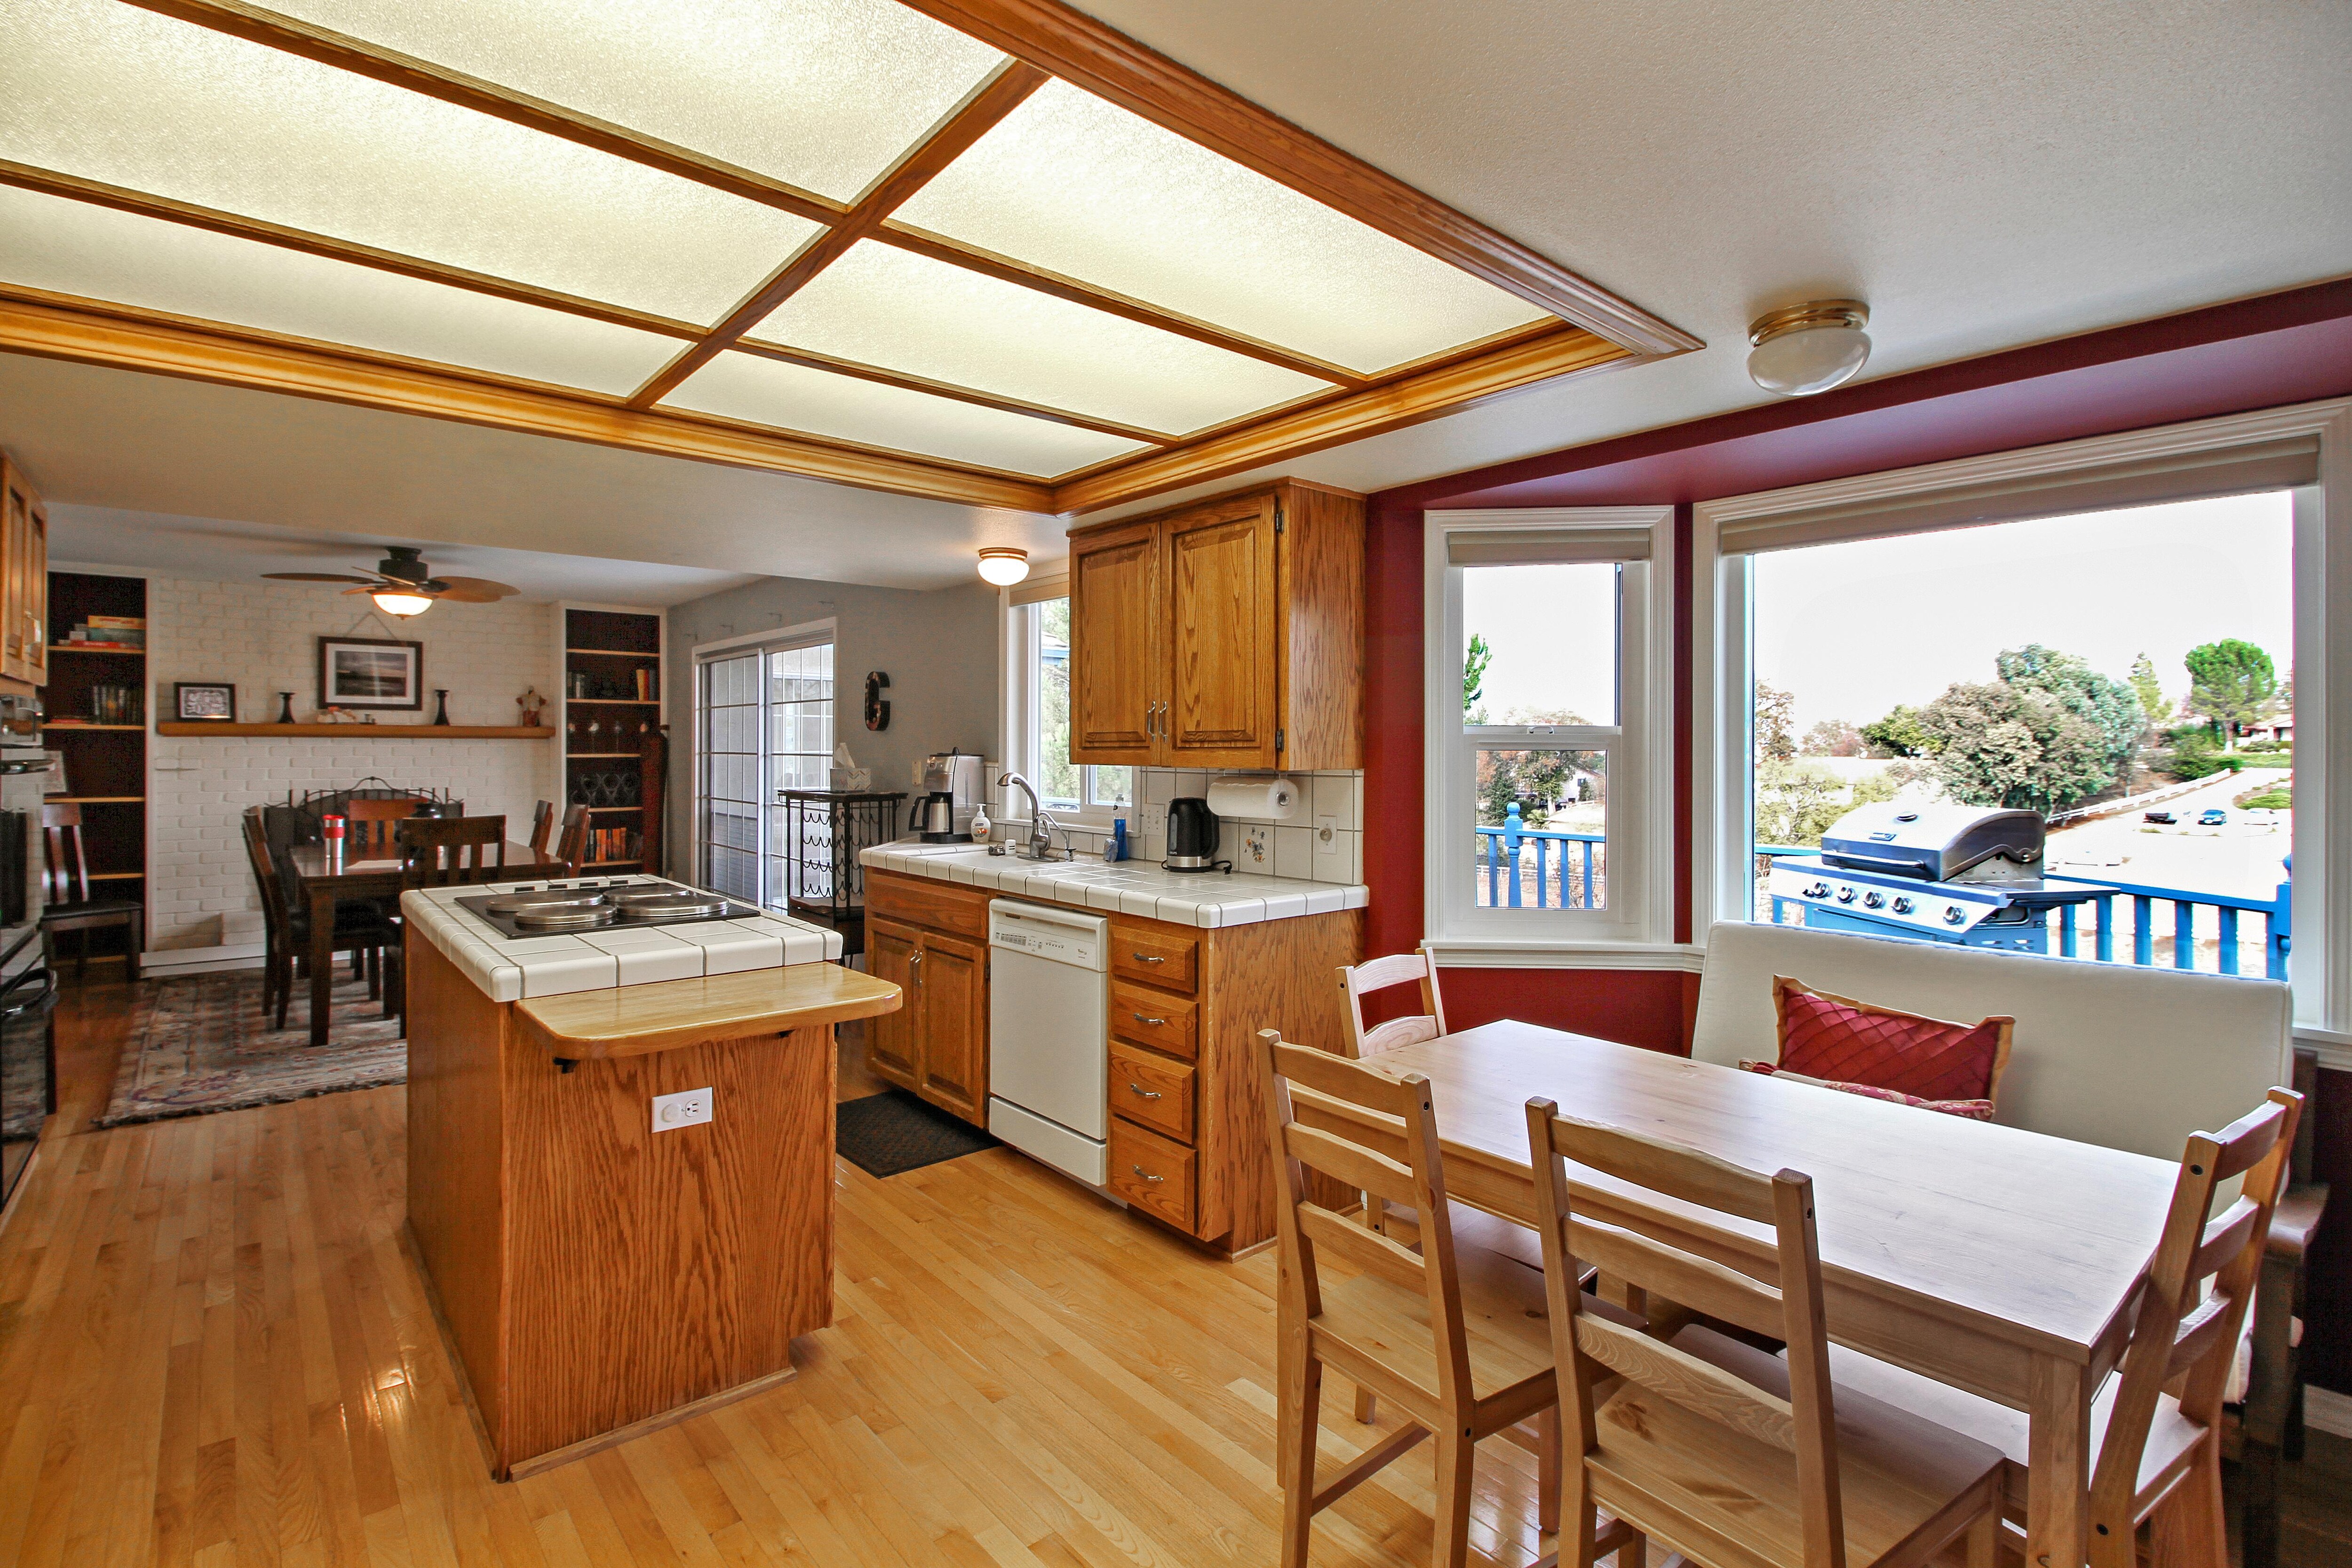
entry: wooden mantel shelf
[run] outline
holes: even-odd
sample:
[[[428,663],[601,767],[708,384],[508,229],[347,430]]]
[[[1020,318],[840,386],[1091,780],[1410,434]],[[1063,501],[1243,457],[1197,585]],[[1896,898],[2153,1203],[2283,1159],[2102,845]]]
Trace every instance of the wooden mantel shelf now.
[[[157,734],[169,737],[215,737],[257,738],[278,737],[348,737],[457,740],[544,740],[558,733],[552,726],[475,726],[417,724],[304,723],[226,723],[215,721],[158,721]]]

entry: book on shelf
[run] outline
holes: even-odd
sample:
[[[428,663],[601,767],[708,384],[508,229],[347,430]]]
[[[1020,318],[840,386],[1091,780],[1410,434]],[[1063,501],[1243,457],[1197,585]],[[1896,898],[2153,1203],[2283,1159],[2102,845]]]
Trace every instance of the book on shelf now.
[[[147,624],[143,616],[116,616],[98,615],[92,615],[87,617],[86,624],[89,626],[143,632]]]

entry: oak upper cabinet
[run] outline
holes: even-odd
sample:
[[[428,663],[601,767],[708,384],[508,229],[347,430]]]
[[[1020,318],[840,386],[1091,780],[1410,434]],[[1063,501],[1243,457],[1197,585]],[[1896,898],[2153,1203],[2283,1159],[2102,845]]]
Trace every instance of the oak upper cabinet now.
[[[1071,580],[1071,749],[1074,761],[1098,763],[1149,764],[1158,760],[1166,606],[1163,582],[1163,546],[1158,528],[1150,522],[1099,531],[1073,541]]]
[[[46,510],[40,499],[14,461],[0,455],[0,679],[37,686],[45,685],[47,672],[47,555]]]
[[[1072,535],[1073,761],[1080,763],[1312,770],[1361,767],[1364,517],[1361,497],[1286,479],[1141,520],[1110,524]]]

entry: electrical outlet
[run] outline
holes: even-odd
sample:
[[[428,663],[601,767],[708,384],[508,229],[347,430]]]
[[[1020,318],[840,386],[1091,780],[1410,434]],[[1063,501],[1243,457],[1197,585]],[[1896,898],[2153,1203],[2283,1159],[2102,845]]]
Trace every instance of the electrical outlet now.
[[[1166,820],[1167,807],[1165,804],[1147,804],[1137,808],[1140,818],[1138,830],[1142,835],[1158,835],[1164,832]]]
[[[653,1130],[656,1132],[698,1124],[709,1123],[712,1120],[712,1089],[701,1089],[657,1096],[652,1100]]]
[[[1337,815],[1321,815],[1315,818],[1315,846],[1317,855],[1337,857],[1342,846],[1338,835]]]

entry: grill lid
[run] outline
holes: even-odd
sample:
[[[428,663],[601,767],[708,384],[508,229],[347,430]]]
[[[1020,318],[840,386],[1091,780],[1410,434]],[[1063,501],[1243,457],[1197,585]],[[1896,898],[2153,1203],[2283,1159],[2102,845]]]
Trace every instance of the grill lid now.
[[[2010,881],[2040,879],[2047,826],[2041,815],[2027,810],[1897,801],[1863,805],[1841,818],[1822,836],[1822,857],[1827,864],[1850,869],[1876,871],[1927,880]]]

